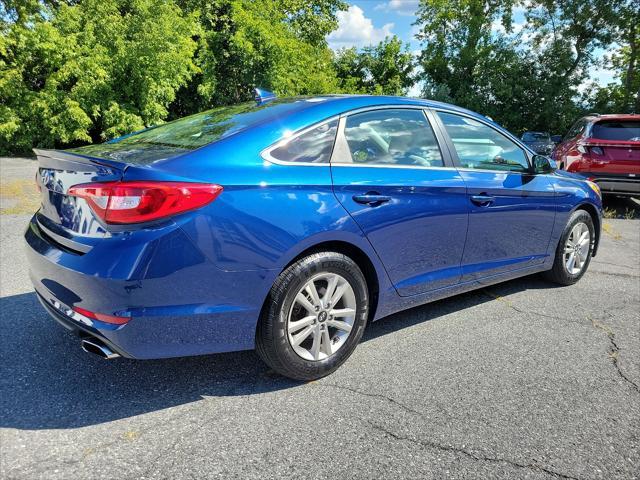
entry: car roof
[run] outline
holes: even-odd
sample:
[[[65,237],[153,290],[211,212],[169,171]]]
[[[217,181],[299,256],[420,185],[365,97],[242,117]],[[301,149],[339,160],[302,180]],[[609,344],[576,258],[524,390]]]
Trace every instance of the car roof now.
[[[475,112],[453,105],[446,103],[428,99],[410,97],[394,96],[384,96],[343,94],[336,94],[332,95],[302,96],[278,99],[276,103],[301,103],[306,104],[306,108],[304,107],[295,109],[296,113],[306,110],[320,110],[333,111],[335,115],[353,110],[362,108],[380,106],[407,105],[411,105],[428,108],[438,108],[457,111],[481,118],[485,119],[487,118]],[[318,108],[320,106],[325,108]]]
[[[591,114],[593,115],[588,115],[582,118],[587,121],[596,122],[602,120],[640,120],[640,114]]]
[[[302,96],[277,99],[263,106],[259,115],[253,119],[246,122],[242,129],[236,132],[248,134],[259,131],[261,136],[275,140],[291,133],[331,118],[353,111],[366,108],[402,106],[412,106],[439,109],[465,114],[496,125],[491,119],[469,110],[449,104],[432,100],[397,96],[345,95],[323,95],[319,96]]]

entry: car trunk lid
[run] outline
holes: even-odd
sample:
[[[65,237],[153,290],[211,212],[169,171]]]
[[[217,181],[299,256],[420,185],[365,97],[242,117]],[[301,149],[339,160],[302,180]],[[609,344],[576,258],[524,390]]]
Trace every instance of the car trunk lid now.
[[[591,138],[584,144],[588,149],[590,156],[592,169],[595,169],[601,173],[640,175],[640,141],[616,141],[593,138]]]
[[[39,166],[36,176],[36,182],[40,191],[41,205],[37,218],[41,226],[53,235],[76,239],[84,237],[89,238],[104,237],[107,233],[86,202],[82,199],[68,195],[69,188],[75,185],[92,182],[103,182],[116,181],[122,179],[126,167],[125,163],[112,160],[99,159],[65,151],[33,149],[38,158]]]

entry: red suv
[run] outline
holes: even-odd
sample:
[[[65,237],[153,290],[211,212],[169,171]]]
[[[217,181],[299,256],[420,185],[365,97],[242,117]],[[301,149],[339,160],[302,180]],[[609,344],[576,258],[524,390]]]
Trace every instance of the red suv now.
[[[551,156],[557,163],[559,168],[583,175],[599,185],[603,193],[610,193],[618,195],[640,195],[640,115],[630,115],[616,114],[614,115],[592,115],[581,118],[570,129],[562,141],[556,147]]]

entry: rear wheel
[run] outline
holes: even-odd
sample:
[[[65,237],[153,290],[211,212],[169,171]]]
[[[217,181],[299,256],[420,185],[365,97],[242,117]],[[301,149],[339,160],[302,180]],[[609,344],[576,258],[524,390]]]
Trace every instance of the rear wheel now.
[[[257,353],[275,371],[285,376],[298,380],[312,380],[330,374],[346,361],[360,341],[366,324],[368,309],[368,292],[364,276],[355,262],[345,255],[335,252],[318,252],[298,260],[282,272],[272,287],[260,320],[256,334]]]
[[[595,236],[595,231],[591,217],[585,210],[577,210],[570,218],[564,231],[557,248],[553,268],[545,274],[546,278],[556,283],[564,285],[570,285],[575,283],[583,276],[587,269],[592,255]]]

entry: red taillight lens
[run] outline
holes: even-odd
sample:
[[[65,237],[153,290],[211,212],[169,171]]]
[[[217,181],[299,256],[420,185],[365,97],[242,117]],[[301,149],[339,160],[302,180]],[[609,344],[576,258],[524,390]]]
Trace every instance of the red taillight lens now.
[[[97,215],[107,223],[114,224],[128,224],[152,221],[202,207],[216,199],[223,189],[221,185],[209,184],[172,182],[131,181],[83,184],[69,188],[68,194],[85,199]]]
[[[121,325],[127,323],[130,319],[130,317],[123,317],[111,315],[104,314],[90,311],[79,307],[73,307],[73,310],[79,314],[94,320],[97,320],[108,323]]]

